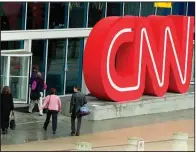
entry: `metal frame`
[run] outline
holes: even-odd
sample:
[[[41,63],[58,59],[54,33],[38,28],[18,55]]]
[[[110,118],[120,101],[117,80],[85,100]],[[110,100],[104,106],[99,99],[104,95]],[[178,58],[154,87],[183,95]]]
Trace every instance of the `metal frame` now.
[[[26,52],[26,54],[18,54],[18,52],[15,52],[11,53],[10,51],[6,52],[5,51],[0,55],[8,58],[7,60],[6,67],[7,65],[6,79],[7,77],[6,84],[7,85],[9,86],[10,84],[10,78],[25,78],[27,82],[26,83],[26,89],[28,89],[29,75],[29,67],[27,67],[27,76],[14,76],[10,75],[10,71],[11,57],[29,57],[28,60],[28,64],[29,66],[29,61],[32,55],[32,53],[28,52],[30,53]],[[28,94],[29,93],[27,90],[26,94],[26,98],[25,101],[14,101],[17,103],[25,103],[27,102],[29,97]]]
[[[89,13],[89,2],[87,2],[87,6],[86,15],[86,23],[85,27],[87,28],[88,27],[88,23]]]
[[[68,39],[66,39],[66,49],[65,58],[65,62],[64,60],[65,65],[67,65],[67,61],[68,49]],[[64,78],[64,95],[66,95],[66,82],[67,84],[66,80],[67,76],[67,71],[65,71]],[[69,67],[68,68],[69,70]]]
[[[1,34],[1,41],[11,41],[24,40],[33,39],[31,40],[37,39],[41,40],[42,39],[52,39],[69,38],[84,37],[88,37],[92,29],[93,28],[70,28],[68,29],[54,29],[36,30],[26,30],[8,31],[2,31]]]
[[[28,3],[26,1],[25,8],[26,6],[25,11],[25,28],[24,28],[26,31],[27,27],[27,11]]]
[[[141,14],[142,2],[140,2],[139,12],[139,16],[141,16]]]
[[[126,15],[125,14],[125,2],[122,2],[122,16]]]
[[[188,3],[187,1],[186,12],[186,17],[188,14]]]
[[[43,57],[45,57],[44,61],[45,59],[44,63],[45,67],[44,74],[44,79],[46,82],[47,76],[47,66],[48,52],[48,40],[49,39],[45,40],[44,44],[45,42],[44,46],[45,44],[45,48],[44,52],[45,56]],[[47,27],[45,28],[49,29],[49,25],[50,13],[50,2],[46,5],[48,5],[48,11],[47,15],[48,13],[47,18]],[[46,90],[44,90],[43,95],[44,98],[46,94]],[[31,61],[31,65],[32,67],[32,63]]]
[[[105,17],[107,17],[107,3],[109,2],[106,2],[105,7]]]

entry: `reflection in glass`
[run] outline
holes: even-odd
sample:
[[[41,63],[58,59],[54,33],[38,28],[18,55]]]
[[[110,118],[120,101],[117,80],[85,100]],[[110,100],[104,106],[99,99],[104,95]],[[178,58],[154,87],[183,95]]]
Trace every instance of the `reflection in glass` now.
[[[83,2],[70,2],[69,11],[70,11],[69,14],[69,28],[80,28],[85,27],[85,20],[84,22],[85,18],[85,10],[86,12],[85,8],[86,10],[85,3]]]
[[[104,18],[105,14],[105,7],[106,3],[104,2],[89,2],[89,7],[88,22],[88,27],[93,27],[97,22],[103,18]]]
[[[154,2],[141,2],[141,16],[145,16],[154,15],[155,11]]]
[[[32,40],[32,50],[31,50],[33,55],[32,56],[32,65],[37,65],[39,66],[39,70],[42,74],[44,77],[45,71],[45,50],[46,40]]]
[[[188,16],[194,16],[195,18],[195,2],[188,2]]]
[[[157,11],[156,15],[165,16],[170,15],[171,9],[169,8],[157,8]]]
[[[25,12],[25,3],[23,2],[0,2],[0,8],[1,24],[1,30],[20,30],[24,29]]]
[[[28,2],[27,11],[27,29],[43,29],[47,27],[47,18],[48,10],[47,3],[41,2]]]
[[[120,16],[121,14],[121,8],[120,10],[121,5],[120,2],[107,2],[107,16]]]
[[[27,77],[10,77],[10,86],[13,98],[15,99],[13,100],[22,101],[26,101],[27,97],[27,90],[28,92],[27,85]]]
[[[66,2],[50,2],[50,13],[49,28],[51,29],[55,29],[66,28],[67,26],[68,10],[68,4],[70,3]]]
[[[27,76],[28,74],[28,70],[27,72],[28,68],[28,57],[10,57],[10,75],[13,76]]]
[[[8,85],[7,82],[7,67],[8,57],[1,56],[1,90],[3,86]]]
[[[57,92],[57,95],[64,95],[64,87],[65,69],[65,65],[66,47],[66,39],[50,39],[48,43],[48,64],[47,79],[47,83],[48,87],[47,90],[47,94],[49,94],[50,87],[51,88],[56,88]]]
[[[27,82],[29,66],[28,63],[29,57],[10,57],[10,81],[9,85],[11,89],[13,96],[14,99],[17,100],[21,101],[25,101],[27,97],[27,91],[28,82]]]
[[[80,70],[81,68],[79,67],[80,59],[80,52],[84,49],[82,48],[81,47],[81,40],[83,39],[77,38],[71,38],[73,39],[68,39],[68,49],[67,62],[68,70],[66,74],[66,94],[73,93],[73,86],[77,85],[80,86],[80,79],[81,81],[80,74],[81,76],[79,68]]]
[[[124,11],[125,15],[139,16],[140,4],[140,2],[125,2],[124,7]]]
[[[24,41],[1,41],[1,50],[10,50],[19,49],[23,49],[24,47]]]
[[[186,15],[186,13],[187,3],[185,2],[172,2],[172,15]]]

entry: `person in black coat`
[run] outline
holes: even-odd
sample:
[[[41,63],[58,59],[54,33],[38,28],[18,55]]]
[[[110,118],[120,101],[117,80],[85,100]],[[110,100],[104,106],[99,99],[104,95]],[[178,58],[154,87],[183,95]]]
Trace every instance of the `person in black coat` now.
[[[10,119],[9,118],[11,111],[15,110],[14,109],[13,98],[9,87],[8,86],[4,86],[1,94],[1,126],[2,132],[3,134],[7,134],[8,133],[9,121]]]
[[[79,92],[79,89],[76,85],[73,90],[74,90],[74,92],[71,99],[70,106],[71,122],[71,135],[74,136],[74,135],[78,136],[80,135],[80,131],[82,116],[80,114],[80,108],[84,106],[87,102],[85,95],[83,93]],[[75,131],[75,120],[77,117],[77,131]]]

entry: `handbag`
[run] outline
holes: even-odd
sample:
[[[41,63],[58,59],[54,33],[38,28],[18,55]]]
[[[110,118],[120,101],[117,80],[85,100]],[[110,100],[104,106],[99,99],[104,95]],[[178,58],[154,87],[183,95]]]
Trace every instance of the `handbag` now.
[[[50,103],[50,99],[51,97],[50,95],[49,101],[47,107],[43,109],[43,113],[48,113],[48,108]]]
[[[80,114],[81,116],[85,116],[90,114],[89,108],[85,106],[84,106],[80,108]]]
[[[15,130],[16,126],[15,119],[14,111],[12,111],[10,118],[10,129]]]

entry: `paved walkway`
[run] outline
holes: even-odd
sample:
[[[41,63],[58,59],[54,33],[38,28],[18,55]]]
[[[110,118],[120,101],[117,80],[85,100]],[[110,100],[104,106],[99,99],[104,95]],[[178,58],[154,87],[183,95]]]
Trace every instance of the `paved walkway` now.
[[[1,147],[2,151],[75,151],[75,144],[78,142],[90,142],[93,146],[92,150],[95,151],[118,151],[116,150],[125,151],[128,146],[127,138],[134,137],[140,137],[144,139],[145,143],[145,151],[171,151],[172,147],[171,138],[173,133],[178,132],[183,132],[188,133],[189,137],[188,146],[189,144],[189,150],[192,151],[194,150],[194,120],[193,119],[189,120],[170,121],[162,123],[158,123],[133,127],[114,130],[83,135],[79,137],[73,137],[59,138],[42,141],[38,141],[15,145],[2,145]]]
[[[59,116],[57,132],[55,136],[52,133],[51,124],[49,124],[48,131],[44,132],[42,128],[45,119],[45,115],[40,117],[37,113],[30,114],[26,113],[16,112],[16,120],[17,126],[15,131],[10,131],[10,132],[6,138],[2,138],[0,142],[4,145],[13,144],[22,144],[26,142],[28,142],[40,140],[45,140],[57,138],[66,137],[70,135],[70,118],[61,115]],[[182,120],[187,120],[194,119],[194,109],[187,109],[189,110],[184,110],[172,112],[163,113],[147,115],[143,115],[139,116],[108,120],[98,121],[91,121],[83,120],[81,130],[81,134],[86,134],[113,130],[126,128],[151,124],[157,123],[161,123],[169,121]]]

